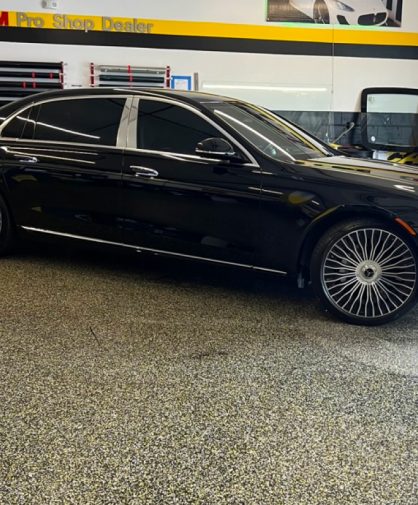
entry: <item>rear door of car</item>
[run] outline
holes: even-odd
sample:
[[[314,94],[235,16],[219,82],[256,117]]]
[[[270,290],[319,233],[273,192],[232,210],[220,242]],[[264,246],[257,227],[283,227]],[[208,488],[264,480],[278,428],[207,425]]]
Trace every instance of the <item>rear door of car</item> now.
[[[118,227],[121,209],[121,177],[124,149],[126,142],[126,126],[131,98],[123,95],[104,95],[81,96],[48,100],[28,108],[20,113],[11,121],[4,123],[0,136],[1,147],[0,158],[14,216],[17,224],[29,230],[44,233],[68,234],[84,237],[118,241],[123,236]]]
[[[125,214],[126,241],[151,250],[170,252],[174,255],[200,257],[210,260],[253,265],[258,222],[260,179],[259,167],[249,153],[200,111],[189,105],[168,99],[143,97],[134,101],[132,112],[134,117],[130,124],[123,176],[123,195]],[[221,137],[233,144],[234,149],[247,159],[244,163],[211,159],[197,155],[195,149],[198,142],[211,137]]]

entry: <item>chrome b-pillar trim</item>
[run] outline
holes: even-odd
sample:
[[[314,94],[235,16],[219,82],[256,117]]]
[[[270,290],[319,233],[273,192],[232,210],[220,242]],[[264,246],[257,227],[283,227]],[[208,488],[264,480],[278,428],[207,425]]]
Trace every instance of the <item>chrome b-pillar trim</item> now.
[[[117,147],[124,148],[128,147],[127,146],[128,128],[128,124],[132,101],[133,101],[132,97],[127,97],[125,103],[122,113],[120,122],[117,135],[117,139],[116,143]]]

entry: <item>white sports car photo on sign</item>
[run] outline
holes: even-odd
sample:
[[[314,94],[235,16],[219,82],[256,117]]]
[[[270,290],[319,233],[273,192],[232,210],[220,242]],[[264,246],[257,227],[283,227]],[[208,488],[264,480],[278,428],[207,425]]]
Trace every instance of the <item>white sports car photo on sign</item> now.
[[[400,27],[402,20],[402,0],[267,0],[267,13],[266,20],[273,22],[288,22],[342,25],[381,26]]]
[[[381,25],[387,22],[388,15],[388,11],[382,0],[346,0],[342,1],[338,0],[290,0],[290,5],[318,23],[330,24],[361,25]]]

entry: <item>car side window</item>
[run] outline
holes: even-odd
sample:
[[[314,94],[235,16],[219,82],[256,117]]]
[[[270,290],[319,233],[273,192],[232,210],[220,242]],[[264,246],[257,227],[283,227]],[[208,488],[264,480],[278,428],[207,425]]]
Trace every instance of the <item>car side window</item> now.
[[[30,107],[19,113],[9,122],[6,125],[2,131],[1,136],[8,138],[27,139],[31,139],[33,135],[33,121],[31,124],[31,119],[33,108],[34,107]]]
[[[161,101],[147,100],[140,100],[139,104],[137,136],[137,147],[141,149],[184,154],[195,155],[195,150],[198,143],[203,140],[212,137],[222,137],[221,133],[207,121],[192,111],[180,106]]]
[[[50,101],[39,105],[39,111],[35,124],[34,139],[40,140],[115,146],[117,142],[117,135],[126,98],[109,98],[88,98]]]

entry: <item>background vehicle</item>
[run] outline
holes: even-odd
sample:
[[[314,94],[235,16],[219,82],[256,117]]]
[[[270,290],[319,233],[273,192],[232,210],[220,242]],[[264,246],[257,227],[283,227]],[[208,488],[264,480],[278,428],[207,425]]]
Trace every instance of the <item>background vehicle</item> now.
[[[412,88],[383,87],[379,88],[365,88],[362,93],[361,101],[363,121],[362,128],[362,143],[369,149],[378,153],[380,158],[393,162],[418,166],[418,89]]]
[[[346,0],[342,1],[336,0],[290,0],[290,4],[297,9],[313,19],[318,23],[332,24],[361,25],[383,25],[387,20],[388,16],[388,12],[382,0]]]
[[[287,121],[263,109],[244,102],[208,94],[162,90],[134,90],[97,88],[43,93],[0,108],[0,253],[11,251],[16,234],[63,238],[122,247],[135,250],[265,271],[298,279],[300,287],[309,281],[327,309],[349,322],[371,325],[390,321],[409,310],[416,301],[418,205],[418,171],[412,167],[346,157]]]

